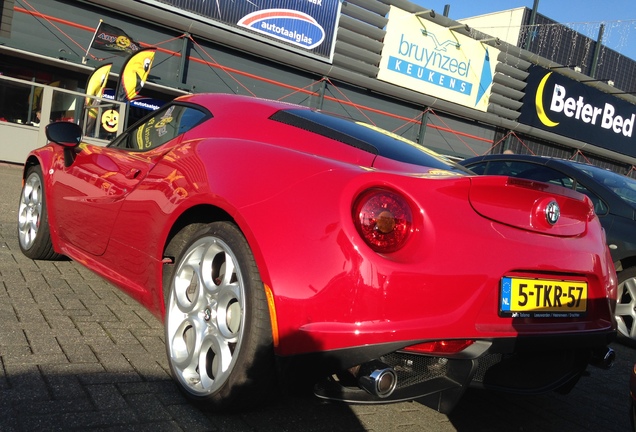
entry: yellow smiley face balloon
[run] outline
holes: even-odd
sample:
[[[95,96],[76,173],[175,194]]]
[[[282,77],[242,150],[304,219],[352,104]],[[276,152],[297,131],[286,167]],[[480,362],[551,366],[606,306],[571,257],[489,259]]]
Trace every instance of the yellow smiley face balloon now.
[[[107,131],[112,133],[117,131],[118,125],[118,112],[114,110],[107,110],[102,114],[101,123],[103,128]]]

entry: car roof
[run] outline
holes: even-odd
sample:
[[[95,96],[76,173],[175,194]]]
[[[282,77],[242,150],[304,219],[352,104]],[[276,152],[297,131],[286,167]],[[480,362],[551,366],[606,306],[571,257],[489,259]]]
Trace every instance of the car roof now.
[[[373,155],[395,161],[427,168],[443,170],[454,175],[468,175],[467,170],[453,161],[434,152],[422,145],[390,132],[366,123],[343,117],[330,112],[299,105],[249,96],[215,93],[180,96],[176,102],[196,104],[206,108],[217,118],[242,116],[247,111],[254,119],[270,121],[285,125],[359,149]]]
[[[554,168],[558,168],[573,175],[574,172],[581,173],[585,176],[595,178],[594,173],[605,173],[610,176],[627,177],[623,175],[588,163],[553,157],[537,155],[509,154],[489,154],[465,159],[457,162],[463,166],[468,166],[479,162],[499,160],[502,161],[516,161],[529,162]]]
[[[465,159],[457,163],[470,169],[471,165],[482,162],[498,161],[525,162],[531,163],[557,170],[574,179],[579,183],[599,195],[613,207],[627,205],[631,210],[636,209],[636,180],[615,172],[590,164],[553,157],[531,155],[509,154],[491,154]],[[621,192],[615,191],[618,183],[624,184],[630,191],[634,190],[634,196],[627,197]]]

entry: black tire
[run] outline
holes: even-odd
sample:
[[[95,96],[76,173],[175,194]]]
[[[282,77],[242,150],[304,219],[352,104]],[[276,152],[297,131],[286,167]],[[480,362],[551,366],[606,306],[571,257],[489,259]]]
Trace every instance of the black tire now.
[[[20,248],[23,254],[28,257],[35,260],[58,260],[62,258],[62,255],[55,252],[51,241],[46,204],[46,201],[42,171],[40,165],[35,165],[30,167],[27,171],[26,177],[21,191],[18,212],[18,235]]]
[[[630,267],[617,273],[618,281],[617,304],[616,311],[617,327],[620,341],[628,345],[636,346],[636,267]]]
[[[166,349],[171,372],[183,392],[193,401],[204,402],[206,408],[220,410],[244,409],[267,401],[276,385],[271,324],[265,291],[249,245],[238,228],[229,222],[217,222],[207,225],[189,225],[182,229],[170,242],[165,256],[175,257],[175,262],[164,267],[164,285]],[[225,273],[229,267],[233,273]]]

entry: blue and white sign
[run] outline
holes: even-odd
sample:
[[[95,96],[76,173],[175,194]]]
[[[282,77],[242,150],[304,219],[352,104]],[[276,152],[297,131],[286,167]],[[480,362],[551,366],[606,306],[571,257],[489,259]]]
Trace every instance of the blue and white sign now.
[[[222,27],[281,46],[287,49],[324,60],[332,61],[341,6],[340,0],[172,0],[140,0],[146,3]]]
[[[380,66],[377,78],[390,83],[482,111],[487,109],[497,58],[499,50],[400,9],[391,6]]]
[[[312,49],[321,45],[325,38],[325,31],[315,19],[305,13],[283,9],[269,9],[252,13],[239,20],[238,25],[268,36],[288,42],[306,49]]]

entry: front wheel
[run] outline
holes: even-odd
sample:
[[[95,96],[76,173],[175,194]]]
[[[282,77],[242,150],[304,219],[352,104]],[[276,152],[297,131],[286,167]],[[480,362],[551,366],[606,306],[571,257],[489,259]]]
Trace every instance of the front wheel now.
[[[618,282],[617,299],[616,316],[619,335],[630,344],[636,344],[636,267],[630,267],[618,273]]]
[[[252,254],[246,240],[236,226],[227,222],[217,222],[207,225],[186,227],[172,239],[165,254],[176,258],[175,264],[169,265],[164,274],[166,348],[171,371],[183,392],[193,400],[209,403],[212,408],[226,409],[242,408],[267,399],[266,394],[272,391],[274,368],[272,334],[265,290]]]
[[[24,255],[32,259],[45,260],[53,260],[60,259],[62,256],[54,251],[51,240],[43,183],[43,177],[40,165],[36,165],[29,168],[21,191],[18,212],[18,235],[20,248]]]

